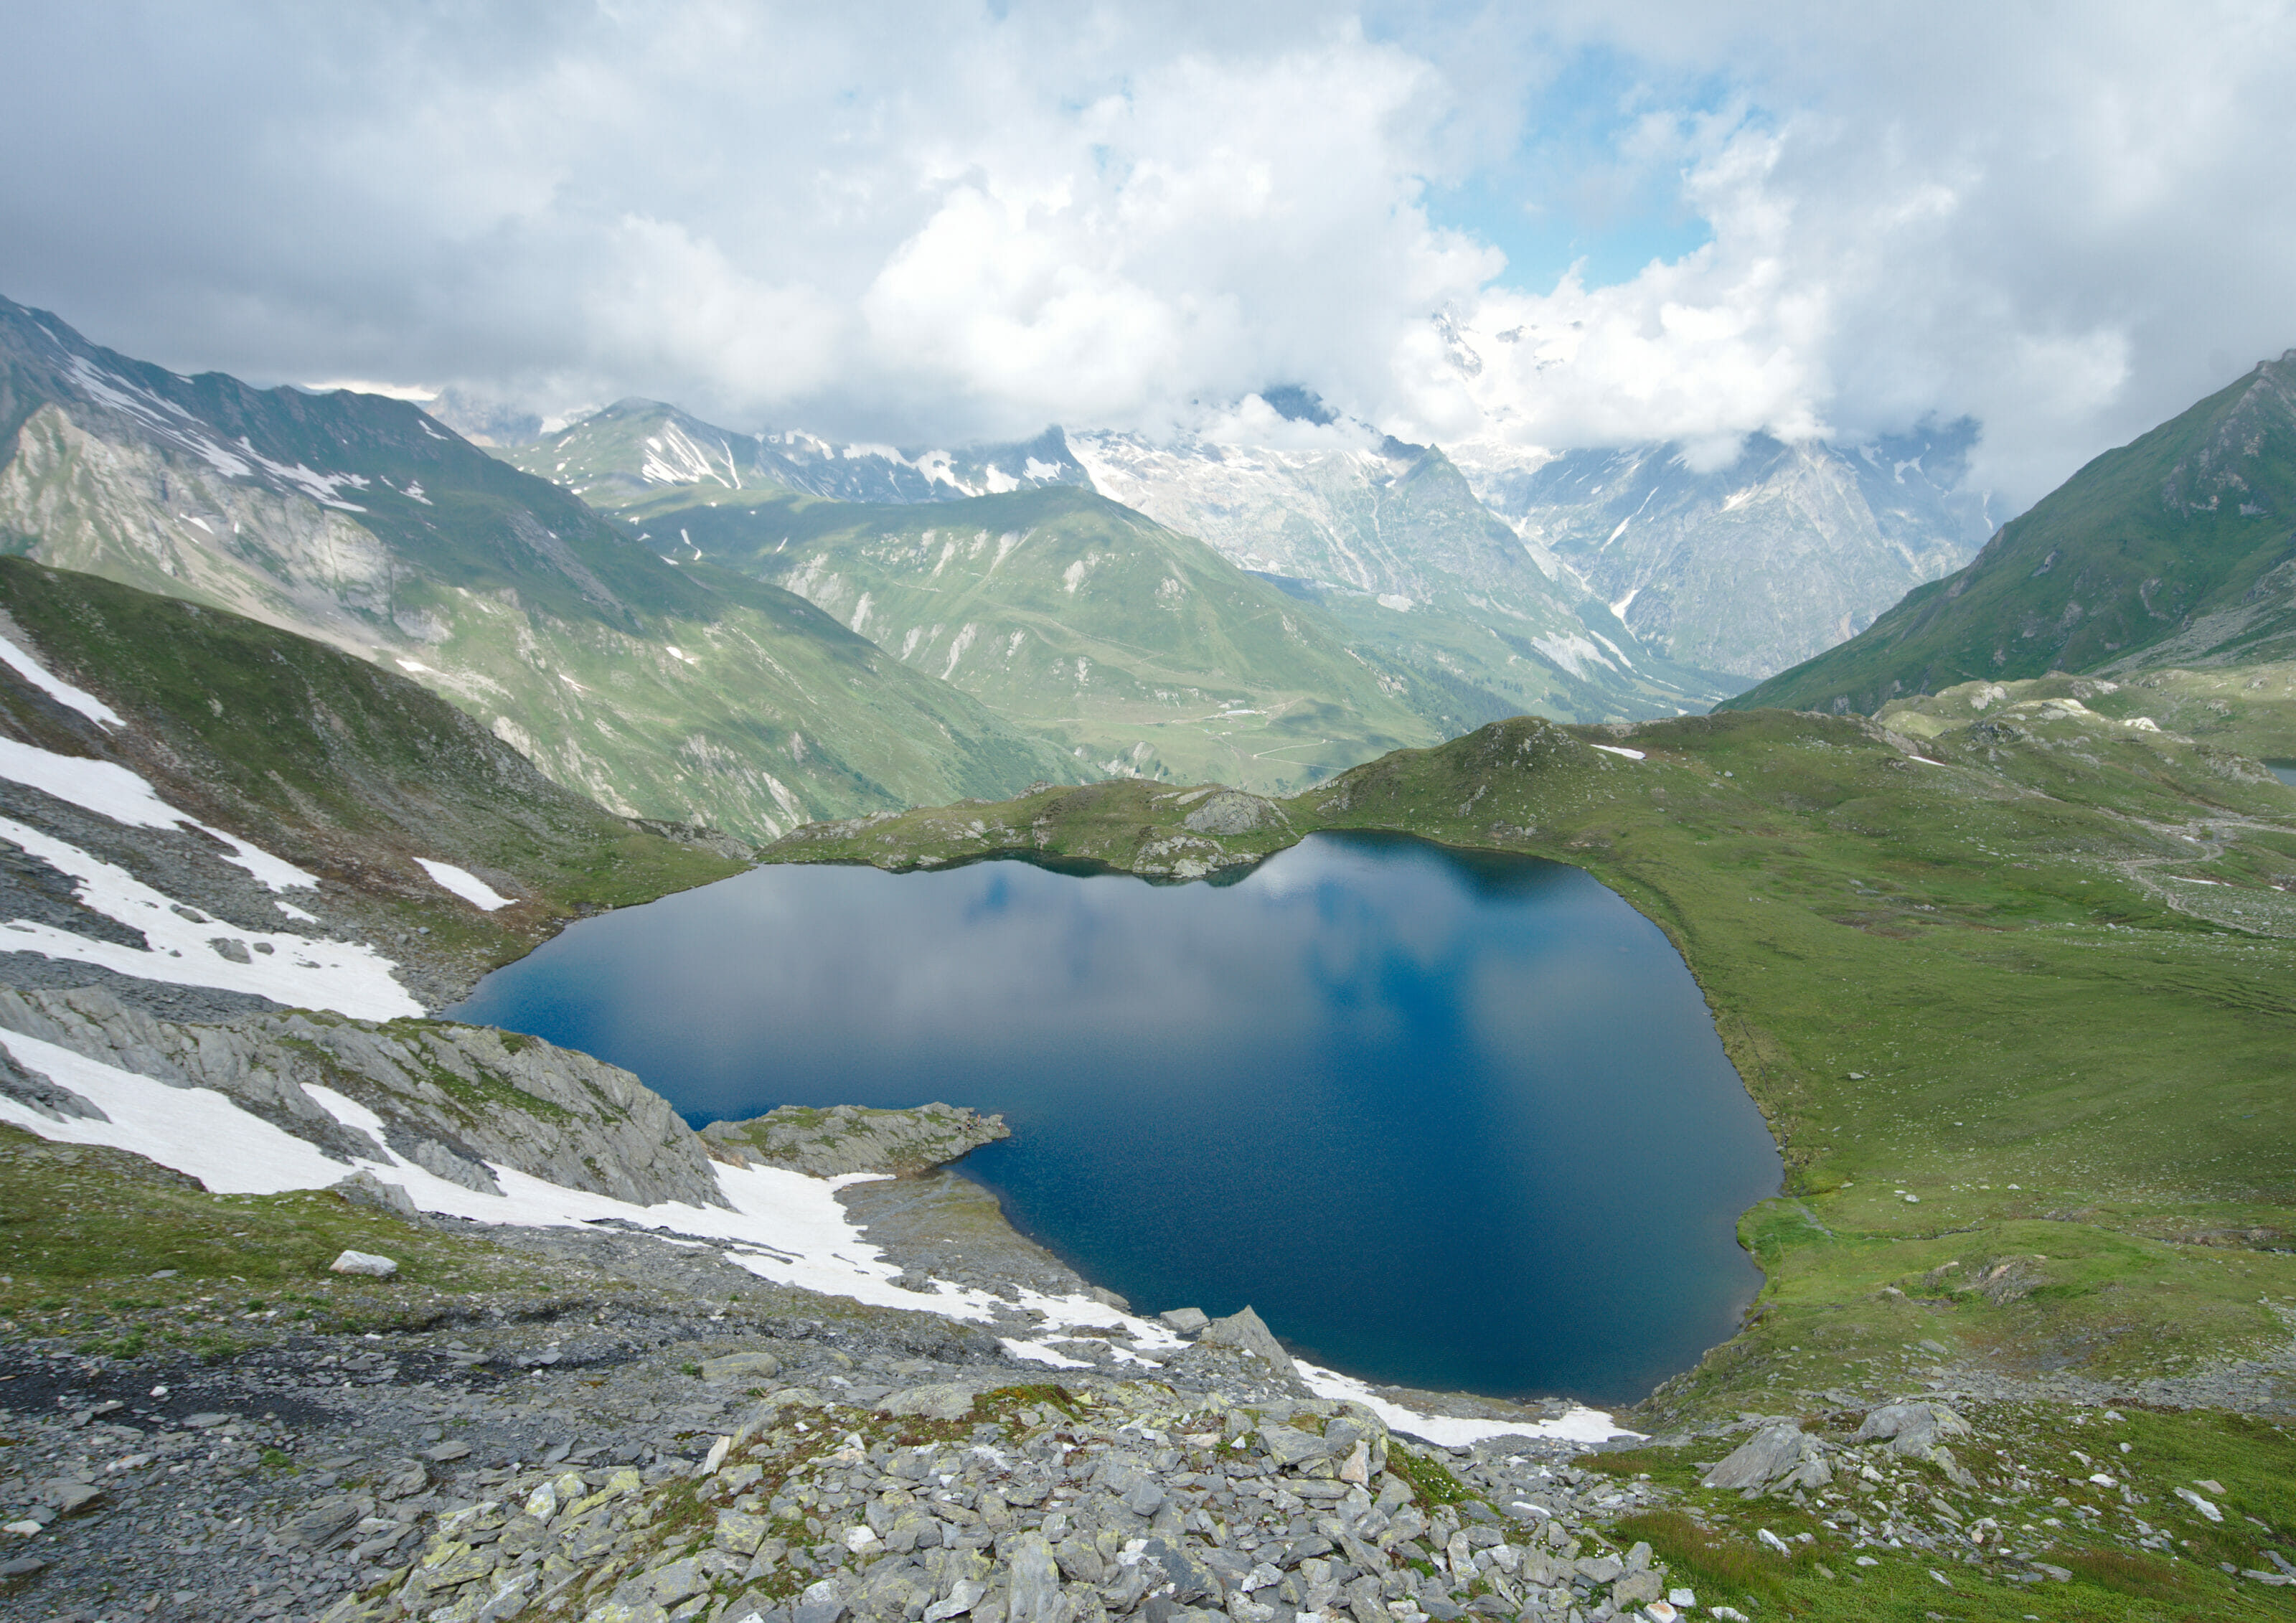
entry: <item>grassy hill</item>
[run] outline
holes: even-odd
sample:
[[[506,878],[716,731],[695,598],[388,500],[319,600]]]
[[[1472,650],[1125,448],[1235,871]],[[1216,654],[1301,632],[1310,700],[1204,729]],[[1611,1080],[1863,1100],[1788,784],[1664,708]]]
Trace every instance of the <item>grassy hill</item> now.
[[[2053,671],[2118,673],[2145,666],[2252,664],[2296,654],[2296,351],[2269,363],[2128,445],[2104,454],[1996,536],[1964,570],[1912,592],[1859,635],[1730,700],[1725,707],[1874,711],[1892,699],[1972,682],[2028,679]]]

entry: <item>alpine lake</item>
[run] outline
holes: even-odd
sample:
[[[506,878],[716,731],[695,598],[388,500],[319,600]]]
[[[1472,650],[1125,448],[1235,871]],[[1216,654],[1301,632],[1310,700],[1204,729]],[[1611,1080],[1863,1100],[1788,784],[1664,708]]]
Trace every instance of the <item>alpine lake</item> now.
[[[1217,1316],[1250,1303],[1297,1355],[1352,1375],[1425,1389],[1630,1404],[1733,1333],[1760,1279],[1735,1237],[1739,1214],[1779,1188],[1781,1160],[1681,958],[1658,928],[1578,870],[1538,859],[1457,851],[1399,836],[1317,834],[1232,881],[1161,885],[1003,860],[900,876],[865,868],[779,865],[582,922],[486,980],[453,1014],[586,1051],[637,1073],[697,1126],[786,1104],[906,1106],[938,1100],[1004,1115],[1013,1136],[972,1152],[954,1169],[994,1192],[1014,1226],[1145,1313],[1193,1304]]]

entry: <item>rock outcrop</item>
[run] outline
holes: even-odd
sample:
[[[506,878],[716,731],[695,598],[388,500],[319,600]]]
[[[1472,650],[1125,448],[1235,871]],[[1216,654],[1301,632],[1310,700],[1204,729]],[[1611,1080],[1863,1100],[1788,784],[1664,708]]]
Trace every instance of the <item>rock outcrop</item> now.
[[[370,1545],[390,1545],[387,1576],[322,1614],[325,1623],[570,1615],[603,1623],[701,1617],[733,1623],[1068,1622],[1130,1617],[1159,1623],[1268,1622],[1313,1613],[1338,1623],[1611,1614],[1660,1599],[1668,1583],[1646,1543],[1615,1548],[1578,1509],[1580,1473],[1567,1465],[1430,1449],[1414,1457],[1370,1409],[1327,1400],[1237,1405],[1228,1397],[1133,1381],[1065,1388],[1008,1385],[980,1376],[902,1388],[850,1406],[796,1385],[770,1391],[693,1461],[666,1459],[650,1469],[560,1465],[503,1473],[422,1529],[381,1512]]]
[[[127,1006],[100,988],[27,992],[0,987],[0,1027],[51,1043],[101,1062],[176,1086],[214,1088],[266,1120],[340,1160],[386,1160],[384,1151],[466,1187],[498,1193],[489,1162],[555,1184],[641,1204],[725,1205],[701,1141],[663,1100],[632,1074],[579,1053],[492,1029],[415,1020],[379,1024],[308,1012],[250,1015],[211,1025],[169,1022]],[[340,1120],[307,1090],[311,1086],[331,1089],[375,1114],[382,1138]]]
[[[823,1177],[861,1173],[914,1174],[956,1159],[984,1143],[1010,1136],[1002,1117],[936,1102],[904,1110],[882,1110],[845,1105],[822,1109],[787,1104],[752,1120],[712,1123],[701,1131],[711,1153],[734,1164],[777,1166]]]
[[[1713,1468],[1702,1481],[1708,1488],[1740,1489],[1750,1498],[1772,1490],[1816,1489],[1831,1484],[1833,1474],[1823,1457],[1827,1446],[1789,1421],[1766,1426]]]

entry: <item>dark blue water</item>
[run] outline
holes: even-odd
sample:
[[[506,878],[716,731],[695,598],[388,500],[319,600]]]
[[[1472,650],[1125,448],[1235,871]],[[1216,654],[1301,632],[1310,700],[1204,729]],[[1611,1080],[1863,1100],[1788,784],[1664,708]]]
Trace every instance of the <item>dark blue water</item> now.
[[[959,1169],[996,1192],[1014,1225],[1146,1311],[1193,1304],[1218,1315],[1250,1302],[1297,1353],[1357,1375],[1423,1387],[1631,1401],[1732,1332],[1759,1278],[1734,1238],[1736,1217],[1778,1187],[1780,1160],[1672,945],[1623,901],[1578,870],[1530,859],[1456,853],[1396,836],[1316,836],[1232,885],[1152,886],[1125,877],[1073,878],[1012,861],[901,877],[860,868],[773,867],[582,923],[486,980],[455,1014],[588,1051],[636,1071],[697,1124],[790,1103],[898,1106],[940,1100],[1004,1113],[1015,1136],[971,1155]]]

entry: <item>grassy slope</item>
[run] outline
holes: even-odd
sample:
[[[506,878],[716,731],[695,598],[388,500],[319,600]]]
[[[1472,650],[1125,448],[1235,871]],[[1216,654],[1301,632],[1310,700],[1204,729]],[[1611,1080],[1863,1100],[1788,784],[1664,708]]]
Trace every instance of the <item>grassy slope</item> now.
[[[576,909],[628,904],[727,875],[742,865],[730,856],[644,829],[554,783],[468,717],[422,687],[334,649],[250,620],[18,559],[0,559],[0,605],[50,669],[106,700],[130,725],[116,732],[96,728],[13,678],[0,683],[0,724],[12,735],[65,754],[102,754],[146,775],[176,804],[345,885],[430,930],[439,950],[471,953],[488,965],[519,955]],[[530,896],[517,907],[483,914],[438,890],[412,864],[414,855],[454,862]]]
[[[1997,535],[1964,571],[1917,588],[1857,636],[1727,701],[1728,708],[1845,708],[1870,713],[1891,699],[1977,679],[2005,680],[2125,665],[2144,649],[2169,641],[2185,627],[2227,613],[2292,555],[2286,514],[2296,512],[2296,361],[2272,362],[2128,445],[2104,454]],[[2246,644],[2287,632],[2276,617],[2271,626],[2245,624],[2226,630]],[[2259,643],[2241,657],[2268,658]]]
[[[1880,1389],[1908,1382],[1932,1360],[1914,1344],[1931,1339],[1954,1361],[2020,1373],[2057,1368],[2117,1378],[2193,1373],[2220,1356],[2279,1346],[2286,1332],[2258,1298],[2296,1295],[2296,1258],[2283,1256],[2296,1170],[2296,1124],[2282,1108],[2296,910],[2273,884],[2296,883],[2296,799],[2249,764],[2191,742],[2074,718],[1963,729],[1923,746],[1941,766],[1914,762],[1862,722],[1768,711],[1587,731],[1518,718],[1430,750],[1397,753],[1284,803],[1293,828],[1397,828],[1453,843],[1534,852],[1588,868],[1669,930],[1705,988],[1725,1044],[1786,1152],[1787,1195],[1747,1215],[1743,1233],[1770,1276],[1753,1324],[1652,1402],[1654,1421],[1842,1387]],[[772,848],[774,857],[899,865],[1024,848],[1124,868],[1185,814],[1168,790],[1106,783],[1013,804],[827,830]],[[1961,1288],[1999,1261],[2039,1253],[2030,1292],[2000,1304]],[[2208,922],[2167,903],[2187,894],[2241,910],[2249,930]],[[1238,857],[1290,842],[1289,831],[1226,840]],[[1589,739],[1644,750],[1639,763],[1590,749]],[[2226,887],[2182,886],[2170,876],[2222,878]]]
[[[1328,616],[1234,567],[1207,545],[1086,490],[1059,487],[931,505],[873,505],[721,491],[699,504],[692,488],[665,493],[630,512],[660,545],[688,538],[713,561],[791,589],[843,619],[919,671],[953,683],[1013,723],[1116,769],[1191,781],[1217,776],[1258,789],[1295,788],[1397,746],[1443,737],[1440,695],[1389,667],[1356,658]]]

